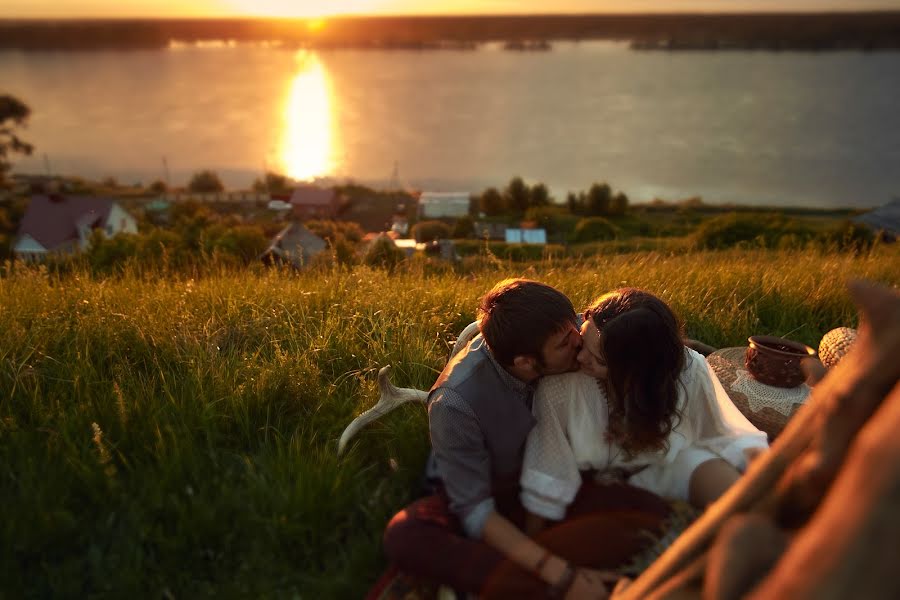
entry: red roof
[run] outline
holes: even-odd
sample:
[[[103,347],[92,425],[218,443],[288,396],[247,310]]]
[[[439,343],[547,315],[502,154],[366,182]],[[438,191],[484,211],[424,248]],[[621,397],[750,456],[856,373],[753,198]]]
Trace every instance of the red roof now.
[[[78,239],[78,224],[93,227],[103,226],[114,203],[113,199],[81,196],[37,195],[33,196],[19,227],[19,236],[28,234],[48,250],[52,250],[64,244]]]
[[[295,188],[290,201],[292,205],[313,206],[328,206],[333,203],[335,195],[334,191],[330,189],[324,189],[311,185],[304,185]]]

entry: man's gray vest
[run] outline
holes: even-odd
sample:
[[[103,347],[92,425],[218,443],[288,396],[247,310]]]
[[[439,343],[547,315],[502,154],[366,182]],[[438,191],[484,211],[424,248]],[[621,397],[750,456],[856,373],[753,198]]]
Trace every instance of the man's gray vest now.
[[[453,389],[472,409],[478,421],[490,456],[494,494],[513,491],[518,487],[526,440],[536,421],[531,413],[532,393],[528,392],[527,403],[521,393],[517,393],[506,384],[497,370],[499,366],[492,361],[485,341],[479,333],[466,348],[451,359],[431,389],[432,395],[436,389],[443,387]]]

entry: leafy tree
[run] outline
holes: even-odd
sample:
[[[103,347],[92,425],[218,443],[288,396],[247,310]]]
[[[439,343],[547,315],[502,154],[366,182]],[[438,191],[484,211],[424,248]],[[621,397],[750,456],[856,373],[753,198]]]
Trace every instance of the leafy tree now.
[[[479,210],[488,216],[497,216],[503,214],[505,207],[504,199],[498,190],[493,187],[488,187],[481,195],[479,199]]]
[[[413,226],[411,233],[412,237],[418,242],[428,242],[441,239],[448,239],[451,235],[451,231],[450,226],[440,221],[432,220],[422,221]]]
[[[30,113],[30,108],[12,95],[0,95],[0,183],[4,180],[6,173],[12,168],[8,156],[14,153],[29,155],[33,152],[33,146],[16,136],[15,128],[25,126]]]
[[[504,191],[504,196],[506,207],[509,211],[520,215],[525,213],[531,202],[531,190],[521,177],[516,176],[512,178]]]
[[[188,185],[189,191],[195,193],[214,193],[223,191],[224,187],[217,173],[211,170],[203,170],[194,173]]]
[[[611,188],[607,183],[600,184],[594,183],[589,190],[587,196],[587,214],[595,216],[604,216],[609,214],[612,196]]]
[[[578,195],[573,192],[568,192],[566,199],[566,204],[570,213],[575,214],[579,214],[583,212],[583,199],[580,199]]]
[[[451,234],[453,239],[462,239],[472,237],[475,231],[474,226],[474,221],[470,216],[459,218],[455,223]]]
[[[629,201],[627,196],[622,192],[618,192],[612,199],[610,207],[610,215],[623,216],[627,212]]]
[[[264,178],[259,178],[255,179],[252,185],[252,189],[259,193],[267,192],[270,193],[282,193],[290,191],[291,187],[291,182],[287,176],[272,172],[266,172]]]
[[[536,222],[538,226],[545,229],[548,235],[561,234],[570,234],[579,220],[577,216],[571,214],[565,207],[556,205],[530,207],[525,216],[525,220]]]
[[[166,192],[168,187],[165,182],[160,180],[156,180],[150,184],[148,189],[151,193],[158,194],[162,194]]]
[[[551,200],[547,186],[542,183],[538,183],[531,187],[530,194],[530,207],[538,207],[550,205],[552,200]]]

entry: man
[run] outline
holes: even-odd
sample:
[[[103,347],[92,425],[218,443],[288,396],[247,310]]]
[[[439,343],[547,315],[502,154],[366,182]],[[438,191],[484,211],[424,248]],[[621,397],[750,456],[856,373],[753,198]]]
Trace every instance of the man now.
[[[577,569],[524,534],[526,515],[518,500],[520,471],[526,439],[534,424],[531,408],[535,385],[541,376],[576,370],[581,341],[572,304],[561,292],[547,285],[530,280],[514,279],[502,281],[483,297],[478,310],[480,333],[447,364],[428,396],[429,424],[433,452],[428,471],[439,481],[437,493],[414,503],[391,519],[385,533],[385,549],[390,559],[401,569],[451,586],[458,591],[480,593],[501,562],[509,561],[525,570],[518,583],[527,586],[546,582],[561,597],[567,593],[604,598],[607,592],[595,571]]]

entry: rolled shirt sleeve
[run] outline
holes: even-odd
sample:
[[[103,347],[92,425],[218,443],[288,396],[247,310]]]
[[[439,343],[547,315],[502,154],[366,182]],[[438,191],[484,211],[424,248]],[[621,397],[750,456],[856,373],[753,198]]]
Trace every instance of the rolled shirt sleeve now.
[[[473,538],[481,538],[484,525],[490,513],[496,509],[492,493],[490,456],[478,421],[473,411],[456,392],[448,388],[440,388],[434,391],[429,406],[429,423],[432,447],[436,467],[450,501],[450,510],[458,516],[467,535]]]
[[[560,520],[564,518],[568,506],[573,501],[582,483],[578,462],[571,446],[567,430],[567,414],[573,403],[577,403],[581,398],[575,391],[575,373],[546,378],[542,381],[535,396],[534,413],[537,423],[528,436],[520,481],[521,487],[520,500],[524,507],[531,513],[553,520]],[[593,427],[596,422],[585,422],[586,427]]]

